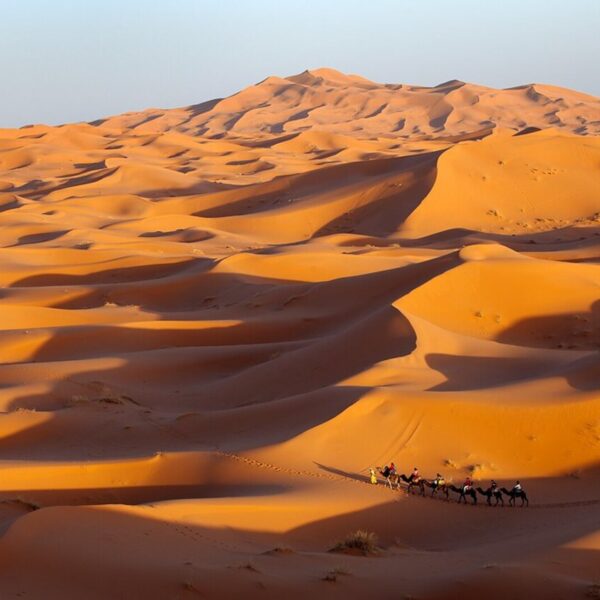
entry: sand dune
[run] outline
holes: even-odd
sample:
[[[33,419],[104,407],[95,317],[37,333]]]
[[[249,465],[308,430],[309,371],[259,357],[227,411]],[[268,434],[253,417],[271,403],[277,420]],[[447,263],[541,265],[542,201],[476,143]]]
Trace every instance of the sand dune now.
[[[357,76],[346,75],[331,69],[318,69],[287,78],[270,77],[227,98],[174,111],[152,110],[109,118],[96,123],[101,129],[130,130],[142,133],[172,130],[206,136],[254,136],[297,132],[312,129],[363,138],[411,138],[416,136],[427,138],[461,134],[491,127],[515,129],[556,127],[580,134],[599,134],[598,99],[581,93],[553,86],[533,84],[500,90],[453,80],[431,88],[418,86],[376,83]]]
[[[600,99],[540,83],[499,90],[452,80],[431,88],[377,83],[327,68],[287,77],[271,77],[232,96],[183,108],[129,113],[85,123],[0,130],[0,307],[0,455],[4,466],[0,489],[0,597],[40,598],[342,597],[347,598],[572,598],[598,595],[600,483]],[[520,478],[530,497],[530,508],[489,508],[481,495],[477,507],[396,492],[368,483],[368,469],[393,460],[407,473],[417,464],[428,478],[440,472],[457,485],[469,474],[484,488],[492,478],[509,487]],[[327,552],[337,541],[358,528],[377,533],[382,552],[371,558]]]

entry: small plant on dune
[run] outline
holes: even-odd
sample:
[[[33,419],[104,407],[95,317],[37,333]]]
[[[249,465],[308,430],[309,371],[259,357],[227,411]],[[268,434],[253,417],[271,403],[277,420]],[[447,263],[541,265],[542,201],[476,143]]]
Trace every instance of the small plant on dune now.
[[[251,561],[245,561],[247,562],[242,562],[229,565],[227,568],[233,570],[243,570],[256,573],[260,573],[260,571]]]
[[[88,403],[91,402],[89,398],[83,395],[72,395],[68,400],[67,398],[66,405],[69,406],[75,406]]]
[[[332,582],[336,582],[339,576],[345,576],[350,575],[350,572],[343,568],[337,567],[330,570],[322,579],[323,581]]]
[[[20,496],[17,496],[14,501],[21,504],[31,511],[39,510],[42,506],[40,504],[34,501],[28,500]]]
[[[346,536],[344,540],[337,543],[330,551],[333,552],[340,552],[344,553],[357,554],[365,556],[379,553],[379,549],[377,545],[377,537],[375,533],[362,530],[358,530]]]
[[[472,464],[467,466],[467,470],[468,470],[472,477],[477,478],[485,469],[485,465],[477,463],[478,464]]]
[[[182,585],[184,590],[197,593],[199,594],[200,590],[192,583],[188,581],[184,581]]]
[[[294,550],[293,549],[289,547],[282,546],[280,547],[276,547],[272,549],[265,552],[264,554],[273,556],[280,555],[287,555],[294,554]]]

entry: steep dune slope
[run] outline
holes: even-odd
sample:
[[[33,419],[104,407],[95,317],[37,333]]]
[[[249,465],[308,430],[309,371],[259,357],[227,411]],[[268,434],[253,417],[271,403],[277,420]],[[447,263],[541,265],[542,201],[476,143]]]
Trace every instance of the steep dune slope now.
[[[463,228],[503,234],[524,234],[576,226],[597,225],[600,221],[600,205],[597,194],[597,169],[600,162],[600,139],[559,135],[553,129],[522,136],[491,136],[482,141],[460,144],[444,153],[439,162],[435,185],[421,204],[404,224],[402,231],[404,235],[420,237],[453,228]]]

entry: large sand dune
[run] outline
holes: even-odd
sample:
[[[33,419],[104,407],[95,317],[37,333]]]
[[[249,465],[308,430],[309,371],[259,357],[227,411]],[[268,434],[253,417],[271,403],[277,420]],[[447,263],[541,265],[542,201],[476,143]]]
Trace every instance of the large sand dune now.
[[[271,77],[228,98],[179,109],[147,111],[57,127],[38,125],[0,131],[0,460],[0,598],[307,598],[569,598],[600,597],[600,136],[600,100],[577,92],[537,83],[500,91],[453,80],[432,88],[377,83],[322,68],[286,78]],[[520,478],[530,497],[530,508],[488,508],[481,496],[477,507],[408,495],[368,484],[368,468],[393,460],[407,473],[417,464],[426,477],[441,472],[457,485],[469,474],[484,488],[492,478],[509,487]],[[334,543],[358,528],[377,533],[382,552],[370,558],[327,553]]]

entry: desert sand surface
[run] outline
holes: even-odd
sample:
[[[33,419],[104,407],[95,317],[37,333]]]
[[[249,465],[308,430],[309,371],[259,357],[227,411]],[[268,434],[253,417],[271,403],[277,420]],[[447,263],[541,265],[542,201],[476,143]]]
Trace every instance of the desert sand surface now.
[[[451,80],[435,87],[381,84],[326,68],[287,77],[271,77],[230,97],[178,109],[155,109],[62,126],[33,125],[0,131],[0,597],[37,599],[354,598],[600,599],[600,99],[541,83],[500,90]],[[416,465],[427,479],[439,472],[457,486],[469,475],[484,489],[494,479],[508,488],[521,479],[530,507],[490,507],[480,494],[476,506],[442,498],[369,484],[369,468],[393,462],[406,474]],[[377,534],[379,551],[368,556],[328,551],[356,529]]]

